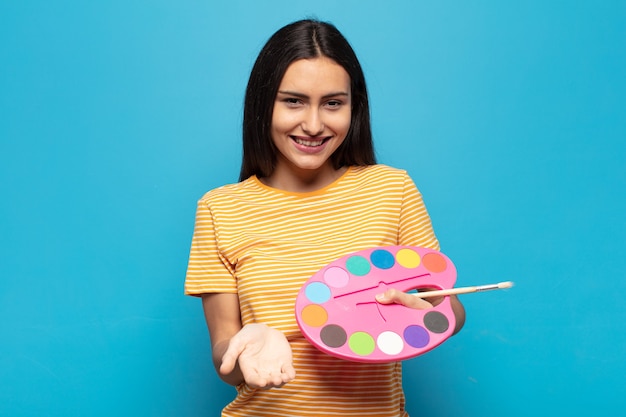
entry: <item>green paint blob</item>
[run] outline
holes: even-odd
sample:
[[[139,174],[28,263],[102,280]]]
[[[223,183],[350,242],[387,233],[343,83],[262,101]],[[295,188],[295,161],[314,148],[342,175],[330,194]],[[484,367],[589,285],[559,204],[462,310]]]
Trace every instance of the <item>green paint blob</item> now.
[[[365,332],[355,332],[350,336],[348,344],[351,350],[357,355],[366,356],[372,353],[375,349],[375,341],[372,336]]]

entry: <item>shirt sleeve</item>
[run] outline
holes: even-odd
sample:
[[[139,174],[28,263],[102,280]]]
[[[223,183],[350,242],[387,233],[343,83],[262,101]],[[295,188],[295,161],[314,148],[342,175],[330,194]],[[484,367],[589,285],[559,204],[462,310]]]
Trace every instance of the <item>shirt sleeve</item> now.
[[[229,264],[220,251],[216,231],[216,223],[211,211],[207,200],[201,199],[198,203],[195,224],[185,282],[185,294],[197,296],[206,293],[237,293],[237,285],[233,266]]]
[[[409,175],[405,174],[404,186],[402,202],[398,235],[398,240],[400,245],[416,246],[429,248],[439,250],[439,242],[433,230],[432,223],[421,194]]]

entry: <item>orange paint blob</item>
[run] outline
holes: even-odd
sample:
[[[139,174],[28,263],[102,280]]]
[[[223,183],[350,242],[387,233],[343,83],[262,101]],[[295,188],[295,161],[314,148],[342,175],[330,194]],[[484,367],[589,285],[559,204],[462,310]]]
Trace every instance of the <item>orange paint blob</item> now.
[[[445,271],[447,267],[447,263],[445,259],[440,255],[436,253],[428,253],[423,256],[422,260],[423,266],[431,272],[438,273]]]
[[[328,314],[326,310],[322,307],[316,304],[311,304],[304,307],[301,313],[301,317],[304,323],[310,326],[314,327],[318,327],[323,325],[327,322],[328,318]]]

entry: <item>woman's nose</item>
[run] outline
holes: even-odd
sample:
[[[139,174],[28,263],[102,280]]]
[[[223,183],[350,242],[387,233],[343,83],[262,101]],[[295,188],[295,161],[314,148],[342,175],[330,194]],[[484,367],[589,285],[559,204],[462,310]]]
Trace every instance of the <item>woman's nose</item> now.
[[[305,133],[311,136],[317,136],[321,134],[324,130],[324,124],[321,117],[319,110],[312,108],[307,113],[302,123],[302,128]]]

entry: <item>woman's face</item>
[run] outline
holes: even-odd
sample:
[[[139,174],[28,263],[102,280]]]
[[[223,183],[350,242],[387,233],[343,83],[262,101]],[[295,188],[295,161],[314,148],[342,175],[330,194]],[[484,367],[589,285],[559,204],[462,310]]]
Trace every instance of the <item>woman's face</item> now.
[[[313,59],[303,59],[295,61],[288,67],[280,84],[273,108],[271,133],[273,142],[278,150],[277,163],[272,179],[278,176],[295,176],[301,179],[309,179],[326,175],[332,175],[335,171],[329,158],[344,141],[349,130],[351,121],[351,99],[350,78],[344,68],[325,56]]]

